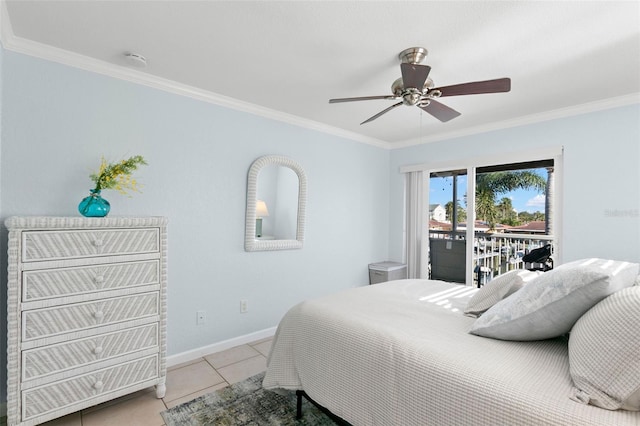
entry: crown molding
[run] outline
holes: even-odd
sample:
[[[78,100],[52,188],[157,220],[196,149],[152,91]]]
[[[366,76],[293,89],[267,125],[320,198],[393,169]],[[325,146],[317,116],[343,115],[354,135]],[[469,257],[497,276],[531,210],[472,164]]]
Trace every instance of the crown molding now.
[[[327,134],[386,149],[390,148],[389,143],[384,141],[369,137],[311,120],[218,94],[136,70],[81,55],[51,46],[13,36],[4,46],[8,50],[43,59],[141,85],[231,109],[259,116]]]
[[[52,46],[15,36],[12,30],[5,1],[1,1],[0,14],[0,35],[3,47],[8,50],[92,72],[134,83],[182,96],[274,120],[350,140],[390,150],[390,143],[322,123],[225,96],[133,69],[92,58]]]
[[[392,144],[391,149],[398,149],[418,145],[468,136],[494,131],[527,125],[589,113],[631,105],[640,103],[640,93],[634,93],[632,94],[610,98],[583,104],[520,117],[510,120],[501,121],[450,132],[429,137],[420,138],[416,138]]]

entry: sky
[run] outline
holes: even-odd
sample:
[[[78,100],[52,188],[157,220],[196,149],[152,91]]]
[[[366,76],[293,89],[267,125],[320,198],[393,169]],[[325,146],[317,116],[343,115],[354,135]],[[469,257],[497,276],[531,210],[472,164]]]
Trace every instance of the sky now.
[[[535,190],[519,190],[521,189],[505,194],[498,194],[497,200],[507,197],[511,199],[514,209],[518,212],[528,211],[532,213],[538,211],[544,213],[545,207],[545,197],[544,193],[539,193]],[[439,204],[443,205],[452,200],[452,177],[437,177],[430,179],[430,185],[429,204]],[[458,176],[458,198],[461,206],[465,206],[464,201],[466,192],[467,176]],[[545,169],[536,169],[536,172],[546,179],[547,173]]]

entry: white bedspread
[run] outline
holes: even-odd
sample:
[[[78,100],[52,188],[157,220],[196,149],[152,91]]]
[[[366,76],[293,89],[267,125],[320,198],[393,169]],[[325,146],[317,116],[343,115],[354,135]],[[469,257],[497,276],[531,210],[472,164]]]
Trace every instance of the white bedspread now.
[[[462,312],[472,290],[468,287],[436,281],[422,280],[401,280],[352,289],[329,296],[301,303],[292,308],[281,321],[274,339],[263,386],[268,389],[302,389],[317,402],[354,425],[398,426],[403,425],[518,425],[580,425],[640,425],[640,412],[609,411],[569,400],[572,383],[569,374],[566,339],[558,339],[536,342],[507,342],[470,335],[468,331],[474,319],[464,316]]]

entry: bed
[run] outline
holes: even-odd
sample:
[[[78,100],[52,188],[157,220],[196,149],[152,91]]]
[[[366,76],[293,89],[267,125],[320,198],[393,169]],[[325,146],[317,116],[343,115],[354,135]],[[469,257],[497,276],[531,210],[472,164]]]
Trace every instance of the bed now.
[[[300,303],[289,310],[280,323],[273,342],[262,387],[274,390],[282,389],[302,391],[318,404],[352,425],[559,425],[640,425],[640,412],[606,409],[577,402],[569,398],[573,388],[569,365],[567,337],[527,342],[504,341],[468,334],[476,318],[463,315],[464,308],[477,289],[440,281],[407,279],[351,289],[335,294]]]

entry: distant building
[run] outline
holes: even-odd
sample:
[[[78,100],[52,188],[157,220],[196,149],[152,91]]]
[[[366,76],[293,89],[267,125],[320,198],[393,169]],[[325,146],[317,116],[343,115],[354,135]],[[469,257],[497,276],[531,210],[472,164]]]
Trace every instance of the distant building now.
[[[431,219],[430,221],[429,219],[429,229],[432,230],[447,231],[451,231],[452,229],[452,224],[449,222],[442,222],[435,220]]]
[[[537,234],[545,234],[545,221],[533,221],[523,225],[513,227],[509,227],[505,232],[514,233]]]
[[[445,222],[447,221],[446,214],[446,210],[442,205],[438,204],[430,204],[429,207],[429,218],[430,220],[434,220],[440,222]]]
[[[474,228],[475,232],[495,233],[506,232],[504,231],[510,232],[510,228],[505,225],[497,223],[491,228],[486,221],[478,220],[474,220]],[[458,225],[458,229],[462,231],[466,230],[466,226],[467,226],[466,222],[459,222]]]

